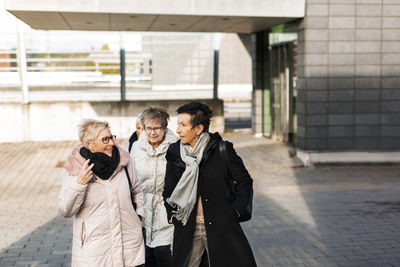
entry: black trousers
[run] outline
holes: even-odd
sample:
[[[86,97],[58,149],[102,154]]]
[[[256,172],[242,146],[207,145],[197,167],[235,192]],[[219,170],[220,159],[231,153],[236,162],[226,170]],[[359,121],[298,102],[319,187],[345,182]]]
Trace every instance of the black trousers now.
[[[151,248],[147,246],[145,248],[145,267],[171,267],[171,258],[172,260],[170,245],[165,245],[167,246],[161,246],[153,248]]]

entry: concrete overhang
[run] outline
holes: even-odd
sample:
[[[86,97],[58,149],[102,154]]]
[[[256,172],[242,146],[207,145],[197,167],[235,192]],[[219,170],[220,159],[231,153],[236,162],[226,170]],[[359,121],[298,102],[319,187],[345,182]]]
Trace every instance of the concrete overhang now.
[[[225,32],[250,33],[264,30],[276,25],[304,17],[305,13],[305,0],[145,0],[77,0],[73,1],[51,0],[5,0],[5,9],[35,29],[52,30],[79,30],[102,31],[160,31],[183,32]]]

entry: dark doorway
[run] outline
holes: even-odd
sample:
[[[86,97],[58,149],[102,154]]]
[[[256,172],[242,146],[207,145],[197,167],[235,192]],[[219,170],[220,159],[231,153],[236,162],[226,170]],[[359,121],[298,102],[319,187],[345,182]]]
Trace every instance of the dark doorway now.
[[[295,120],[295,97],[293,81],[294,79],[294,49],[295,45],[294,42],[286,42],[272,45],[271,50],[271,100],[272,122],[272,138],[281,141],[294,143],[296,133]]]

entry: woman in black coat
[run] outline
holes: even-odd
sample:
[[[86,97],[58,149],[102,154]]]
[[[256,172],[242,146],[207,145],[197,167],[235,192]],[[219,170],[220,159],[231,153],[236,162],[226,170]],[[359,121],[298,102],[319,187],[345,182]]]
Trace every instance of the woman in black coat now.
[[[251,200],[252,180],[241,159],[235,152],[232,143],[226,142],[226,149],[229,161],[229,167],[233,177],[237,180],[235,199],[230,204],[226,197],[227,188],[225,182],[223,164],[219,149],[219,144],[222,139],[218,133],[210,134],[208,130],[212,113],[208,106],[198,102],[192,102],[178,108],[178,133],[180,140],[170,145],[166,156],[167,160],[167,165],[164,190],[163,194],[169,222],[174,224],[175,228],[174,234],[172,267],[186,267],[199,266],[203,253],[207,252],[210,267],[251,267],[256,265],[252,250],[239,223],[240,214],[245,214],[247,204]]]

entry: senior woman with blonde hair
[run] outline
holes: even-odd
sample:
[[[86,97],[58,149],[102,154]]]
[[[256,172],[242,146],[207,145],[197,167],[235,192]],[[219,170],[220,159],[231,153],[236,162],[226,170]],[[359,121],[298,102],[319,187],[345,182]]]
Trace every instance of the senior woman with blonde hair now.
[[[142,234],[141,218],[145,215],[143,205],[143,195],[139,184],[128,152],[115,144],[116,136],[111,134],[109,123],[90,119],[85,119],[79,126],[79,138],[82,143],[74,147],[65,164],[65,173],[58,201],[59,213],[66,218],[74,216],[73,225],[72,266],[141,266],[144,262],[144,244]],[[136,203],[136,211],[131,201],[130,182],[134,192],[134,203]]]
[[[164,181],[166,165],[166,161],[165,157],[169,144],[176,142],[176,137],[172,130],[167,128],[169,116],[164,109],[156,107],[148,107],[143,112],[141,116],[141,122],[144,128],[144,133],[141,134],[138,141],[133,144],[131,154],[134,163],[134,167],[140,181],[144,193],[146,216],[144,222],[145,234],[146,238],[145,263],[145,267],[167,267],[171,266],[171,251],[170,246],[172,242],[174,226],[167,222],[167,213],[165,208],[162,194],[164,186]]]

